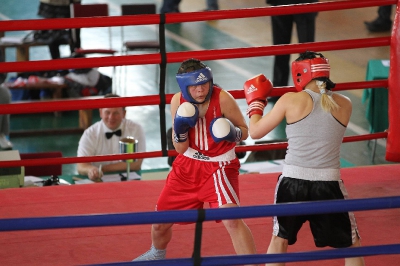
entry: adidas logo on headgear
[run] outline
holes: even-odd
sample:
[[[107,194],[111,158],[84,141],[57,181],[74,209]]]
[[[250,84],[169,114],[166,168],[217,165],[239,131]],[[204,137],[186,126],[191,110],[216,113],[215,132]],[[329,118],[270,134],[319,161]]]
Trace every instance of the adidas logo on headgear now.
[[[249,94],[255,91],[257,91],[257,89],[252,83],[249,88],[248,88],[246,93]]]
[[[207,77],[202,73],[200,73],[195,82],[197,83],[205,81],[207,81]]]

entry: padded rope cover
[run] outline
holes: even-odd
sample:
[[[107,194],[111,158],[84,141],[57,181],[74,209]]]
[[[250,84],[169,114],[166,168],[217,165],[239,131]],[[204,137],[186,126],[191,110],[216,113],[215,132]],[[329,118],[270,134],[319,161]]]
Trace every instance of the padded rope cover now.
[[[400,4],[399,2],[397,5],[397,10],[393,24],[391,41],[390,58],[389,82],[388,101],[388,109],[389,125],[387,142],[386,153],[386,160],[394,162],[400,162],[400,108],[399,110],[400,102],[400,92],[399,88],[400,80],[400,32],[399,34],[400,26],[400,20],[399,16]]]

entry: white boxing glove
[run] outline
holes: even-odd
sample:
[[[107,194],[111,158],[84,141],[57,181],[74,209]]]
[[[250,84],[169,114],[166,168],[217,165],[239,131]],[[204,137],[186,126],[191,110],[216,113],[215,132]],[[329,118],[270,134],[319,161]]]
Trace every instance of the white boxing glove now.
[[[174,120],[174,141],[177,142],[184,142],[187,140],[188,134],[188,130],[196,125],[198,117],[199,112],[197,106],[192,104],[193,103],[185,102],[178,107]]]
[[[238,142],[241,140],[242,136],[242,132],[240,128],[233,125],[232,122],[227,119],[223,117],[221,117],[213,119],[210,125],[210,129],[211,135],[214,141],[217,143],[224,140],[230,142]]]

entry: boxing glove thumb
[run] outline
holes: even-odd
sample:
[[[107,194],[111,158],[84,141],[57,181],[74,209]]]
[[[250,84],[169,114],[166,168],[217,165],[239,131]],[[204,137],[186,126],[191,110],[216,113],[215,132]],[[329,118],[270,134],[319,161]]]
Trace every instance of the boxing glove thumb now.
[[[217,118],[215,118],[211,121],[210,128],[211,135],[214,141],[214,142],[218,143],[225,140],[225,141],[232,142],[237,142],[241,140],[242,136],[242,132],[240,128],[233,125],[232,122],[225,118],[221,117]]]

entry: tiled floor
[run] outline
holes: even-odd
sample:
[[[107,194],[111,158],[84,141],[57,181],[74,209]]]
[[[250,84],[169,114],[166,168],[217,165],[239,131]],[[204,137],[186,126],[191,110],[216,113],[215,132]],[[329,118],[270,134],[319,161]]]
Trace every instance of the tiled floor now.
[[[262,46],[271,44],[270,17],[261,17],[257,18],[174,24],[166,26],[167,52],[224,48]],[[364,8],[338,11],[322,12],[318,15],[316,41],[323,41],[384,36],[391,33],[370,34],[366,29],[362,21],[375,19],[376,15],[376,8]],[[365,49],[323,52],[330,60],[332,67],[331,77],[336,83],[365,80],[367,62],[371,59],[389,59],[389,46]],[[272,74],[272,57],[255,58],[220,60],[205,62],[212,68],[216,82],[227,90],[241,89],[243,81],[261,72],[268,76]],[[117,81],[116,91],[122,96],[131,96],[150,95],[158,93],[157,65],[145,65],[143,66],[130,66],[117,69]],[[80,135],[36,136],[12,138],[13,146],[22,152],[33,152],[55,150],[61,150],[66,157],[75,156]],[[77,127],[77,112],[65,112],[59,118],[50,113],[26,115],[11,115],[11,130],[62,127]],[[371,159],[372,142],[370,146],[366,141],[342,144],[342,166],[353,166],[388,163],[385,159],[385,141],[379,140],[373,162]],[[148,152],[161,150],[158,111],[158,105],[147,107],[128,107],[128,117],[143,124],[146,132]],[[25,0],[18,1],[18,6],[14,0],[3,0],[0,19],[32,19],[37,18],[36,14],[39,1]],[[349,91],[344,93],[352,99],[354,106],[353,114],[346,135],[355,135],[368,133],[369,126],[365,116],[365,106],[361,101],[362,91]],[[88,48],[108,43],[106,28],[82,29],[82,47]],[[220,9],[265,7],[265,0],[220,0]],[[125,28],[127,38],[147,38],[156,36],[155,27],[149,26],[139,26]],[[178,64],[169,64],[167,68],[166,93],[178,92],[178,88],[174,78]],[[197,11],[204,8],[205,1],[184,0],[181,4],[181,12]],[[119,5],[133,2],[118,0],[99,1],[87,0],[82,3],[104,2],[109,4],[110,15],[120,15]],[[166,158],[146,159],[142,168],[149,169],[168,167]],[[31,50],[31,60],[41,60],[51,58],[46,47],[38,47]],[[112,48],[119,49],[121,45],[120,28],[112,28]],[[282,127],[267,136],[265,140],[281,139],[285,137]],[[74,174],[75,165],[66,165],[62,168],[65,174]],[[101,68],[100,71],[108,75],[112,75],[112,68]],[[244,113],[247,107],[244,100],[237,100]],[[7,55],[7,61],[14,61],[15,58],[11,50]],[[62,56],[68,56],[68,47],[62,47]],[[152,1],[147,0],[142,2],[155,2],[160,7],[162,0]],[[170,116],[167,116],[167,128],[171,125]],[[19,32],[11,32],[6,35],[27,34]],[[247,143],[255,143],[250,138]],[[295,35],[292,42],[296,42]]]

